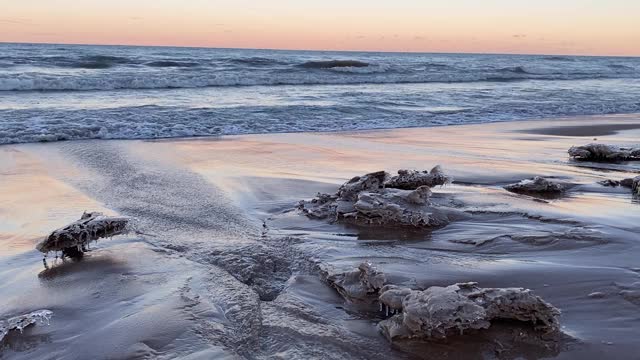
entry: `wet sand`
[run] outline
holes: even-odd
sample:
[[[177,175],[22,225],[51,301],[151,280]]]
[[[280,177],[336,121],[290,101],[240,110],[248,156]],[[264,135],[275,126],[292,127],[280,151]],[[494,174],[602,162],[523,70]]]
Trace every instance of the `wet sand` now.
[[[360,132],[281,134],[153,141],[85,141],[1,146],[0,160],[0,319],[40,309],[53,310],[52,324],[32,326],[22,334],[11,333],[1,344],[0,358],[15,359],[241,358],[360,359],[385,358],[465,359],[522,357],[570,359],[631,358],[640,351],[640,262],[640,206],[627,189],[602,187],[597,181],[638,176],[639,163],[610,164],[577,163],[568,159],[567,148],[593,141],[622,145],[637,144],[640,137],[640,115],[618,116]],[[475,280],[483,287],[527,287],[561,310],[562,331],[572,339],[545,347],[512,334],[527,333],[516,324],[499,324],[488,332],[464,335],[446,342],[406,342],[389,344],[375,326],[386,314],[346,301],[320,280],[319,273],[349,271],[365,260],[376,264],[395,283],[418,288]],[[310,220],[293,209],[299,200],[312,198],[318,192],[333,192],[348,178],[376,170],[429,169],[439,163],[455,180],[453,184],[434,190],[435,196],[469,215],[438,230],[374,229]],[[80,262],[48,259],[49,269],[45,269],[34,244],[50,231],[77,219],[84,210],[132,216],[140,233],[97,242]],[[542,201],[505,191],[501,186],[537,175],[551,176],[574,185],[565,197]]]

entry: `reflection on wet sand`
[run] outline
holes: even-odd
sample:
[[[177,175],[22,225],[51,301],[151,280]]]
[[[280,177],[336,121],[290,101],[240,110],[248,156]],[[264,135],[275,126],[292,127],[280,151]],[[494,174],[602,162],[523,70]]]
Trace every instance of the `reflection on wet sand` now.
[[[627,188],[601,186],[600,181],[629,179],[640,170],[638,162],[606,165],[569,160],[567,149],[591,142],[596,132],[599,142],[621,146],[636,145],[640,135],[640,119],[636,116],[605,117],[420,129],[318,134],[276,134],[205,139],[153,141],[93,141],[2,147],[1,158],[12,166],[3,179],[1,214],[13,214],[0,223],[0,241],[12,250],[0,252],[0,310],[13,313],[32,308],[51,308],[55,314],[50,327],[31,329],[52,339],[35,347],[3,350],[18,359],[51,353],[60,358],[78,358],[61,352],[64,347],[78,346],[78,354],[97,358],[144,356],[170,358],[193,354],[258,358],[479,358],[625,358],[638,351],[637,298],[640,208]],[[483,288],[526,287],[563,312],[559,319],[564,337],[550,340],[520,323],[498,322],[489,329],[438,341],[387,342],[375,326],[387,317],[376,309],[345,301],[319,275],[345,273],[365,261],[377,265],[391,283],[416,290],[475,281]],[[431,201],[465,214],[444,226],[430,229],[349,224],[307,218],[294,209],[300,200],[313,199],[318,192],[332,194],[351,177],[385,169],[429,169],[438,163],[454,180],[453,184],[433,187]],[[127,236],[101,242],[79,262],[59,262],[43,272],[34,239],[76,218],[83,210],[108,212],[134,218],[146,235]],[[531,196],[507,192],[503,186],[540,176],[571,185],[560,195],[533,202]],[[78,345],[77,335],[103,339],[100,348]],[[38,192],[29,191],[40,184],[59,184]]]

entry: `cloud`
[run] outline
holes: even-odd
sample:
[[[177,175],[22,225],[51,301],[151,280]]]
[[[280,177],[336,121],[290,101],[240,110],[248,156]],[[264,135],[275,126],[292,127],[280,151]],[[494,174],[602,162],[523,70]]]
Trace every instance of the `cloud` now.
[[[21,18],[0,18],[0,23],[11,24],[22,25],[26,25],[31,24],[31,21],[27,19]]]
[[[515,34],[513,35],[512,36],[512,37],[517,38],[525,38],[528,36],[525,34]]]

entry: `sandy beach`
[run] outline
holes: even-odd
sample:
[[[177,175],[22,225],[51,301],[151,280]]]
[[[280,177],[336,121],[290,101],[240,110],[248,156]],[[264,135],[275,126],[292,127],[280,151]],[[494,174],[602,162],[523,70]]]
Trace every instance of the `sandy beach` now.
[[[0,155],[0,319],[46,308],[54,312],[49,325],[32,326],[21,334],[13,332],[3,341],[0,359],[169,359],[252,358],[313,359],[466,359],[489,358],[623,359],[639,352],[640,321],[640,205],[627,188],[599,186],[598,181],[634,177],[640,173],[640,161],[609,164],[570,161],[567,148],[594,142],[618,145],[637,145],[640,138],[640,115],[615,115],[473,125],[350,132],[249,135],[158,140],[99,140],[1,145]],[[374,264],[394,282],[418,289],[473,281],[484,287],[526,287],[561,310],[561,331],[568,337],[552,346],[536,344],[516,335],[521,325],[504,323],[489,331],[434,342],[414,341],[389,343],[375,326],[386,316],[376,309],[346,302],[319,275],[349,271],[365,260]],[[332,193],[351,177],[382,169],[394,174],[398,169],[427,170],[438,164],[455,180],[451,184],[433,189],[434,197],[467,215],[444,227],[431,230],[362,227],[306,218],[295,207],[300,200],[313,198],[318,192]],[[79,218],[84,210],[131,217],[138,232],[97,242],[81,261],[47,259],[48,270],[35,246],[49,232]],[[572,184],[564,196],[546,200],[507,192],[502,186],[538,175]]]

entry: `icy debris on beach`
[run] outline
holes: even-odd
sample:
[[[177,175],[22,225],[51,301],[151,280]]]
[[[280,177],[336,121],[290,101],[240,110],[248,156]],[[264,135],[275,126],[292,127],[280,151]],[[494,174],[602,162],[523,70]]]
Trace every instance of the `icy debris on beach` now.
[[[628,179],[618,180],[614,180],[608,179],[601,181],[598,182],[600,185],[610,187],[617,187],[619,186],[623,187],[632,188],[634,180],[633,178],[626,178]]]
[[[358,303],[372,303],[377,300],[379,291],[384,285],[386,281],[384,274],[380,272],[371,264],[366,262],[360,264],[356,270],[350,272],[333,274],[326,277],[326,282],[336,290],[342,297],[351,302]]]
[[[609,187],[617,187],[619,186],[629,188],[632,190],[633,195],[640,196],[640,176],[633,178],[629,178],[618,181],[619,180],[613,180],[609,179],[597,182],[601,185]]]
[[[436,166],[430,171],[399,170],[397,176],[392,176],[384,171],[375,172],[353,178],[341,186],[335,194],[318,194],[316,198],[309,201],[301,201],[297,207],[309,217],[334,221],[343,221],[363,225],[396,226],[431,227],[446,225],[449,221],[446,213],[431,205],[429,200],[432,194],[430,188],[439,185],[444,185],[450,182],[451,178],[444,174],[440,166]]]
[[[64,227],[54,231],[42,241],[36,245],[36,249],[46,254],[52,251],[62,251],[63,256],[68,256],[72,257],[81,255],[86,250],[86,245],[101,238],[110,237],[127,233],[129,230],[129,219],[125,217],[110,217],[98,212],[84,212],[80,219]]]
[[[577,160],[588,161],[600,161],[611,162],[631,160],[640,160],[640,147],[630,148],[632,147],[620,147],[613,145],[592,143],[584,146],[574,146],[569,149],[568,152],[571,157]]]
[[[445,287],[434,286],[424,290],[417,290],[392,284],[387,284],[385,275],[369,263],[361,263],[356,271],[328,275],[325,280],[333,287],[348,301],[370,304],[377,302],[388,318],[378,323],[378,328],[389,340],[418,338],[433,339],[442,339],[452,335],[459,335],[468,330],[478,330],[490,328],[492,320],[513,320],[532,323],[535,330],[550,332],[559,330],[559,310],[532,293],[531,290],[520,288],[480,288],[473,282],[456,284]]]
[[[49,324],[50,319],[53,313],[49,310],[39,310],[27,314],[14,317],[10,318],[6,320],[0,320],[0,342],[11,330],[17,330],[21,332],[26,328],[32,325],[39,324]]]
[[[430,171],[399,170],[398,175],[393,177],[386,182],[384,186],[391,188],[396,188],[406,190],[413,190],[425,185],[430,188],[435,186],[444,185],[452,181],[452,180],[449,176],[445,174],[440,166],[436,166]]]
[[[514,320],[532,323],[536,330],[541,330],[547,332],[557,331],[559,327],[558,320],[559,310],[531,293],[529,289],[517,288],[479,288],[475,282],[454,284],[446,287],[434,286],[422,291],[418,290],[411,290],[403,298],[401,303],[402,309],[400,313],[381,322],[378,327],[390,341],[397,339],[421,338],[436,339],[463,333],[468,330],[478,330],[490,328],[492,320]],[[404,289],[392,289],[396,294],[400,291],[408,292]]]
[[[567,185],[545,178],[537,176],[532,179],[526,179],[514,184],[511,184],[504,187],[507,191],[522,194],[558,195],[561,194],[567,189]]]

